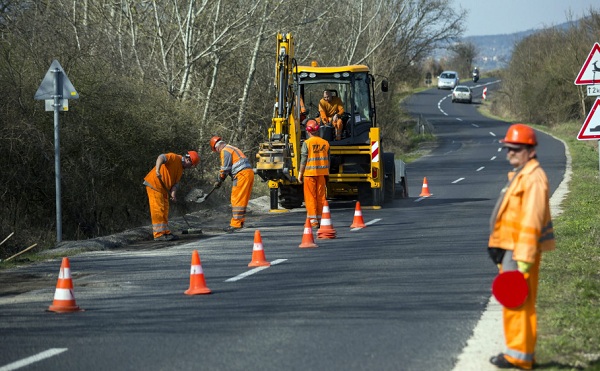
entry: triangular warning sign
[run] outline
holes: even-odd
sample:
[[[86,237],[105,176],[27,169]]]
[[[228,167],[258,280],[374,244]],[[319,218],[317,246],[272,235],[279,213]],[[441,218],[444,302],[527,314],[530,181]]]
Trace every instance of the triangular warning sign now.
[[[600,43],[595,43],[587,58],[578,75],[574,83],[576,85],[589,85],[596,84],[600,83]]]
[[[79,95],[75,89],[58,61],[54,60],[51,65],[34,96],[34,100],[40,100],[53,99],[55,94],[55,89],[54,85],[56,77],[58,86],[58,92],[62,99],[78,99]]]
[[[595,102],[586,119],[577,137],[578,141],[579,140],[600,139],[600,116],[598,115],[594,116],[597,111],[598,106],[600,106],[600,97]]]

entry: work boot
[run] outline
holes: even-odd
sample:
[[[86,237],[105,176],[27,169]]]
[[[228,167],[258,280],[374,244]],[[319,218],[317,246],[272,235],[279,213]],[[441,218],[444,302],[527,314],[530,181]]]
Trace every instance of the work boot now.
[[[153,239],[156,241],[171,241],[178,240],[178,237],[174,235],[169,233],[170,234],[164,234],[156,238]]]
[[[490,363],[501,369],[523,369],[511,363],[505,358],[503,353],[499,353],[499,354],[490,358]]]
[[[234,231],[241,230],[243,227],[244,226],[240,227],[229,226],[222,229],[227,233],[233,233]]]

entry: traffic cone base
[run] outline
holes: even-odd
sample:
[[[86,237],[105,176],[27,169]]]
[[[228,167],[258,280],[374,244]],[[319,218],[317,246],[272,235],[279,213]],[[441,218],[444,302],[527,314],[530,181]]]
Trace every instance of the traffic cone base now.
[[[432,195],[429,190],[427,179],[428,178],[424,177],[421,194],[418,196],[423,197],[429,197]]]
[[[190,285],[189,289],[184,292],[187,295],[210,294],[212,292],[206,285],[205,279],[200,260],[199,255],[197,250],[193,250],[192,260],[190,274]]]
[[[73,284],[71,276],[69,259],[65,256],[62,261],[54,297],[53,304],[49,306],[48,311],[63,313],[66,312],[84,311],[78,305],[77,307],[73,292]]]
[[[363,219],[362,212],[360,204],[361,203],[357,201],[352,225],[349,227],[354,228],[365,228],[366,226]]]
[[[319,246],[314,242],[314,238],[313,236],[311,223],[309,219],[307,218],[305,223],[304,228],[303,236],[301,244],[298,246],[301,248],[315,248]]]
[[[328,203],[326,200],[323,207],[322,217],[319,230],[317,232],[317,239],[332,239],[336,238],[336,230],[334,229],[331,221],[331,217]]]
[[[253,250],[252,257],[252,261],[248,265],[248,267],[271,266],[270,262],[266,261],[262,240],[261,235],[259,230],[256,230],[255,232]]]

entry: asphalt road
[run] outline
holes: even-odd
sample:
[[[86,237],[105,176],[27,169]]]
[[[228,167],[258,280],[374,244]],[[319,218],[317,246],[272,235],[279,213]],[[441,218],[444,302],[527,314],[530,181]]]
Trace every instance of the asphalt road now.
[[[254,226],[232,234],[221,234],[159,249],[124,249],[90,252],[70,258],[76,303],[86,311],[60,314],[45,311],[52,302],[55,286],[0,297],[0,370],[9,370],[25,364],[27,370],[357,370],[451,370],[490,299],[490,285],[497,271],[485,252],[490,214],[509,168],[498,142],[510,124],[483,118],[476,110],[477,104],[451,104],[447,91],[432,89],[414,96],[407,104],[408,109],[429,119],[441,144],[428,155],[408,165],[409,198],[396,200],[381,210],[362,209],[367,228],[351,231],[354,203],[331,203],[331,217],[338,238],[329,240],[316,239],[318,249],[301,249],[304,211],[270,215],[250,222]],[[563,144],[539,132],[539,156],[554,189],[561,181],[565,163]],[[213,291],[210,295],[187,296],[183,293],[189,286],[192,251],[198,250],[207,286]],[[252,254],[254,232],[260,230],[266,258],[275,264],[259,271],[248,267]],[[21,275],[57,277],[60,259],[19,268]],[[433,197],[419,198],[424,176]]]

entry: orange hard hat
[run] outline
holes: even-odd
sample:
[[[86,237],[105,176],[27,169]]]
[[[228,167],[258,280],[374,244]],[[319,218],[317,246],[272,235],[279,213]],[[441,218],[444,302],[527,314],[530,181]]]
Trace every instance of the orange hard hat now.
[[[213,136],[210,140],[210,146],[213,152],[216,152],[216,144],[220,141],[222,141],[222,138],[219,136]]]
[[[517,145],[524,145],[537,146],[537,141],[535,131],[530,127],[524,124],[518,123],[510,126],[508,130],[504,139],[500,140],[501,143]]]
[[[319,124],[314,120],[309,120],[306,124],[306,130],[311,133],[315,132],[319,130]]]
[[[193,167],[199,164],[200,160],[200,158],[197,152],[195,151],[188,151],[187,157],[188,157],[191,159]]]

